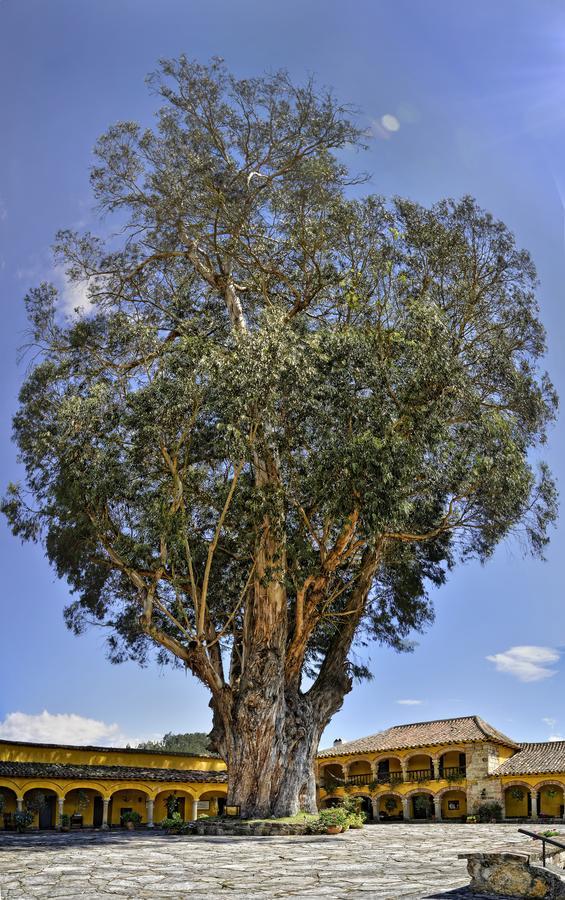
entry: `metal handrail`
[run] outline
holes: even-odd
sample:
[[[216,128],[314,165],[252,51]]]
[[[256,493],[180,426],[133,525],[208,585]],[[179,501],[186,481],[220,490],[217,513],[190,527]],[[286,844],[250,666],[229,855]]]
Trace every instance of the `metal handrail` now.
[[[542,863],[545,868],[546,862],[546,851],[545,846],[547,842],[565,851],[565,843],[553,839],[544,835],[521,828],[517,831],[526,835],[534,839],[542,841]]]

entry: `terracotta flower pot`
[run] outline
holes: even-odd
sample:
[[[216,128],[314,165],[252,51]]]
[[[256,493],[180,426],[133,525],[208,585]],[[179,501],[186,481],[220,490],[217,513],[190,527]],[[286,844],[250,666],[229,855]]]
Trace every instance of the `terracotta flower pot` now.
[[[339,826],[335,825],[336,826],[327,826],[326,832],[329,834],[336,834],[341,833],[343,827]]]
[[[126,826],[127,830],[134,830],[135,826],[135,823],[132,821],[128,821],[127,823],[126,821]]]

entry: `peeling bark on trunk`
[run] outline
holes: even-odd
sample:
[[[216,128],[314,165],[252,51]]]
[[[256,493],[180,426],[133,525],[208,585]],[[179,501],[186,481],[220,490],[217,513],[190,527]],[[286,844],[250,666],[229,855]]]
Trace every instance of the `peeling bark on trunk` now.
[[[250,691],[235,699],[229,734],[222,725],[216,730],[224,733],[216,743],[228,766],[228,803],[240,806],[241,816],[248,817],[291,816],[301,811],[316,813],[315,760],[321,734],[327,723],[327,718],[320,720],[313,709],[308,695],[294,692],[279,697],[274,706],[262,692]],[[342,698],[338,699],[336,708],[341,707]]]

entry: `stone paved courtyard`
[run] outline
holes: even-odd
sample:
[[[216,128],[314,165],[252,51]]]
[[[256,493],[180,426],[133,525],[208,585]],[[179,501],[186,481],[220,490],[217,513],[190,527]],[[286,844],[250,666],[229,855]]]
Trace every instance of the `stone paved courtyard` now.
[[[142,900],[156,898],[201,900],[263,898],[331,898],[335,900],[397,900],[401,898],[443,898],[447,900],[468,900],[472,896],[462,888],[468,883],[465,862],[457,859],[458,852],[488,849],[507,842],[524,843],[515,825],[469,825],[423,824],[404,825],[400,823],[367,827],[362,831],[351,831],[343,835],[323,837],[168,837],[158,832],[91,832],[63,834],[51,833],[0,836],[0,900],[32,900],[36,898],[76,900],[85,898]]]

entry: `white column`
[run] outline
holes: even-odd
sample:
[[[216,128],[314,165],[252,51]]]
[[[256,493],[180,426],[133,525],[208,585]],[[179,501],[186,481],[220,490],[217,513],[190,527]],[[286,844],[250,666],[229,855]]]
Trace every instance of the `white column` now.
[[[373,820],[377,822],[380,821],[379,804],[379,798],[372,798],[371,802],[372,804]]]
[[[196,820],[198,817],[198,801],[193,799],[192,803],[191,818],[192,820]]]
[[[58,810],[57,821],[57,827],[61,828],[62,822],[62,817],[64,809],[64,798],[58,798],[57,801]]]
[[[538,816],[538,807],[537,809],[538,799],[537,790],[530,790],[531,804],[531,819],[537,820]]]
[[[411,818],[410,815],[410,811],[409,806],[410,802],[410,798],[406,797],[403,797],[402,800],[403,816],[405,821],[407,821]]]
[[[441,797],[437,796],[432,799],[434,799],[435,821],[441,821],[442,819],[441,801]]]
[[[153,828],[154,826],[153,815],[154,817],[154,800],[149,798],[146,802],[147,812],[147,828]]]
[[[103,798],[103,810],[102,829],[107,830],[109,826],[108,823],[108,818],[109,798]]]
[[[19,812],[23,811],[23,798],[19,798],[19,796],[16,801],[17,809],[18,813]]]

